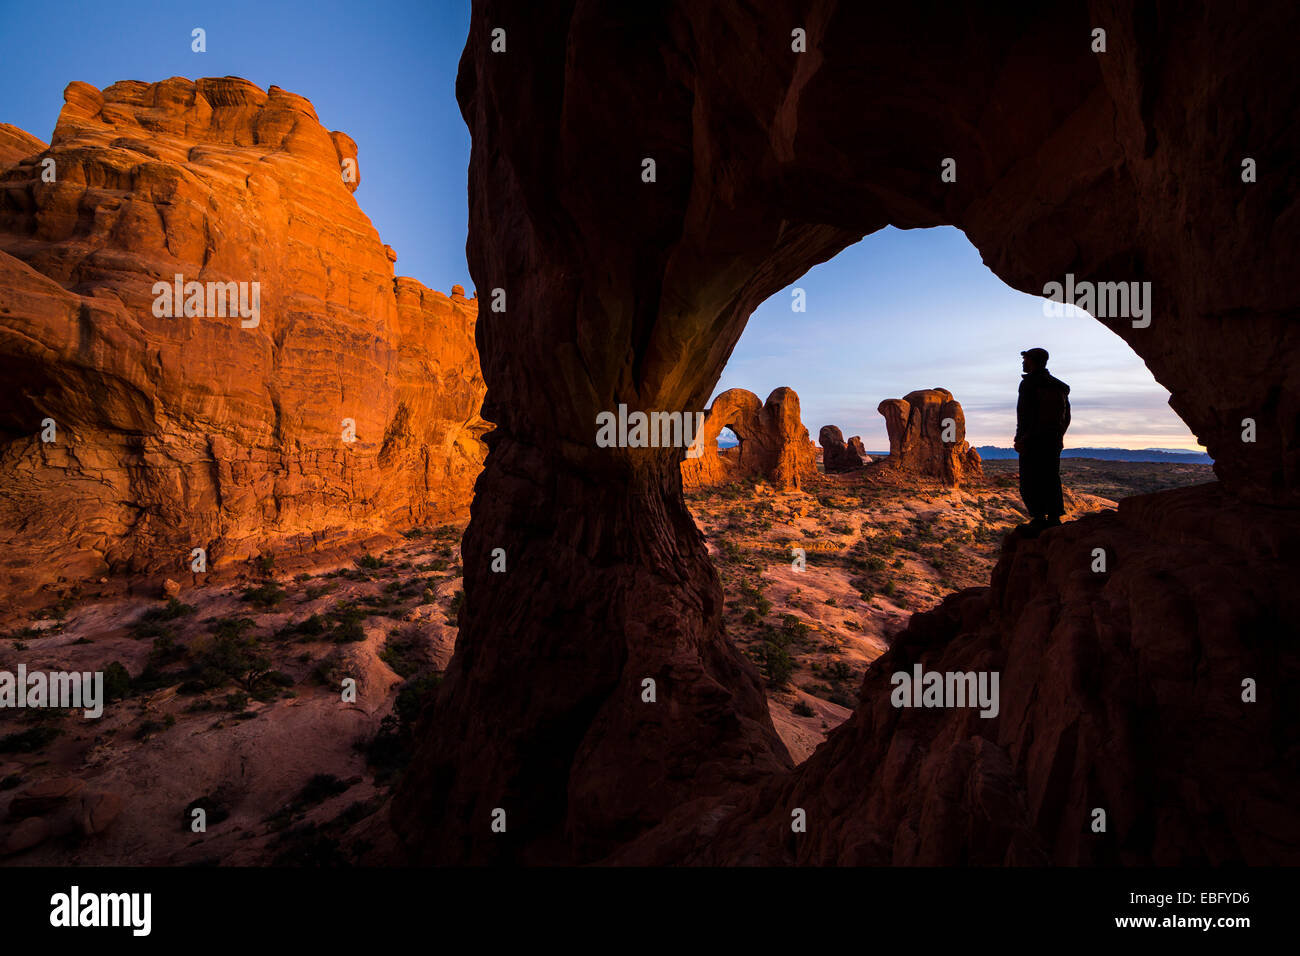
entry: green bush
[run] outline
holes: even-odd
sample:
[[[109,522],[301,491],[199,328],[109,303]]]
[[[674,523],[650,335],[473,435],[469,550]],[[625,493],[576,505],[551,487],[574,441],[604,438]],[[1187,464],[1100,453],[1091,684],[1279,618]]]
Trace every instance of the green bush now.
[[[121,699],[131,694],[131,676],[124,666],[119,661],[113,661],[104,670],[104,696],[107,701],[113,701]]]
[[[247,588],[243,591],[241,599],[258,607],[267,608],[276,606],[286,597],[286,592],[273,582],[268,582],[257,587]]]
[[[793,673],[794,663],[788,651],[782,646],[771,641],[764,641],[761,653],[761,661],[765,677],[772,686],[782,686],[787,683]]]
[[[33,753],[38,752],[63,733],[61,729],[46,725],[40,725],[24,731],[12,733],[0,738],[0,753]]]

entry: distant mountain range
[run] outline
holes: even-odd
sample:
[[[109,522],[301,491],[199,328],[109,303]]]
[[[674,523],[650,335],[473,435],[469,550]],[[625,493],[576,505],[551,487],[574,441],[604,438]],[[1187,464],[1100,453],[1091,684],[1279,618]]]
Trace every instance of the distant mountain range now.
[[[1061,458],[1086,458],[1102,460],[1136,462],[1213,464],[1213,459],[1204,452],[1182,449],[1137,449],[1081,447],[1064,449]],[[1014,449],[995,446],[979,446],[975,449],[984,460],[1012,459],[1018,457]]]
[[[1183,449],[1138,449],[1082,447],[1063,449],[1062,458],[1085,458],[1110,461],[1157,463],[1213,464],[1213,459],[1205,452]],[[977,446],[976,450],[982,459],[989,460],[1016,459],[1018,455],[1013,448],[993,446]],[[721,435],[716,443],[721,448],[734,447],[739,442]],[[888,450],[868,451],[868,455],[873,458],[883,458],[888,456]]]

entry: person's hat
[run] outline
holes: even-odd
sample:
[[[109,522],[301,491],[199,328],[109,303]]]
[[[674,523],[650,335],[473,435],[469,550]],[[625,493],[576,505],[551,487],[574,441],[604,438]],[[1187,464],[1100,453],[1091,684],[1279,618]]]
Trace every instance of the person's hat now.
[[[1035,360],[1042,365],[1046,365],[1049,357],[1048,351],[1040,347],[1036,347],[1021,352],[1021,355],[1029,357]]]

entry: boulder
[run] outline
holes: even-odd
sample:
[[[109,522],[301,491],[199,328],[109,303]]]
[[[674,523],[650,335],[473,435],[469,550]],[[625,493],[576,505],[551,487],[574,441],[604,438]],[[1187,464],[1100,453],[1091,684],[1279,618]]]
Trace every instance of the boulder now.
[[[51,829],[47,821],[39,817],[27,817],[10,830],[4,842],[3,849],[3,855],[9,855],[19,853],[38,845],[46,840],[51,834]]]
[[[123,800],[120,795],[107,791],[92,791],[81,794],[78,821],[80,831],[87,836],[102,833],[118,818],[123,808]]]
[[[912,391],[902,399],[888,399],[879,404],[878,411],[885,417],[890,446],[889,464],[903,472],[936,478],[950,485],[956,485],[967,479],[983,475],[979,454],[965,439],[965,422],[962,407],[945,388]]]
[[[32,784],[17,793],[11,803],[9,813],[12,818],[42,816],[65,805],[85,788],[85,782],[76,778],[63,777],[46,779]]]
[[[859,470],[864,467],[865,452],[859,453],[863,447],[859,437],[855,436],[846,443],[843,438],[841,430],[837,426],[827,425],[821,428],[819,435],[819,443],[822,449],[823,466],[827,473],[842,473]]]

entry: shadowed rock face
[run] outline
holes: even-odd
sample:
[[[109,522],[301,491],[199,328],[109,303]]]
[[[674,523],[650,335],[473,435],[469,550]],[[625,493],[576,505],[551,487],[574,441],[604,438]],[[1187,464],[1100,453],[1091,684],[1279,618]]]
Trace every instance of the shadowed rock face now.
[[[911,392],[902,399],[889,399],[879,403],[878,410],[885,418],[890,445],[889,464],[907,472],[937,478],[949,485],[957,485],[964,479],[982,474],[982,465],[977,451],[966,442],[964,413],[960,405],[946,389],[936,388]],[[945,440],[945,432],[948,428],[951,421],[951,440]]]
[[[859,470],[864,467],[864,455],[859,451],[863,447],[859,436],[855,436],[846,443],[838,426],[827,425],[820,428],[819,441],[823,454],[823,464],[827,473],[841,473]]]
[[[122,82],[100,91],[85,83],[70,83],[50,147],[9,127],[0,134],[0,355],[0,374],[7,383],[0,409],[0,532],[11,596],[42,580],[115,571],[188,573],[191,548],[206,547],[213,571],[264,550],[286,557],[464,513],[485,451],[478,412],[484,390],[472,336],[478,301],[454,293],[450,298],[393,273],[392,255],[356,202],[356,145],[345,135],[322,128],[309,101],[274,87],[267,93],[243,79],[171,79],[158,83]],[[240,315],[155,315],[156,283],[171,284],[178,273],[187,281],[228,283],[259,283],[260,317],[253,327]],[[55,422],[57,441],[41,441],[42,421]],[[355,424],[355,442],[344,441],[345,418]]]
[[[815,450],[801,421],[799,399],[792,389],[782,387],[773,391],[763,404],[755,394],[743,389],[731,389],[718,396],[707,414],[701,440],[702,454],[697,458],[686,458],[682,464],[682,480],[685,488],[704,487],[735,480],[742,476],[760,477],[782,490],[800,487],[816,473]],[[739,446],[723,450],[718,449],[717,439],[723,428],[730,428],[740,440]]]
[[[466,593],[460,639],[394,808],[394,821],[418,860],[592,860],[638,845],[665,859],[697,859],[692,833],[717,836],[715,860],[816,859],[1083,861],[1112,853],[1141,861],[1297,857],[1295,809],[1272,802],[1286,776],[1280,716],[1239,703],[1243,667],[1274,675],[1278,701],[1296,699],[1294,611],[1280,591],[1255,586],[1250,621],[1227,615],[1215,596],[1226,561],[1207,532],[1221,512],[1249,530],[1300,504],[1300,328],[1290,252],[1299,246],[1291,190],[1300,153],[1290,116],[1300,83],[1290,65],[1297,10],[1281,3],[1242,18],[1228,9],[1069,3],[1018,9],[972,3],[943,18],[916,7],[823,2],[719,3],[626,8],[586,3],[477,3],[457,88],[471,134],[469,262],[478,287],[508,289],[509,313],[482,315],[477,333],[494,431],[464,545]],[[1151,569],[1140,577],[1092,579],[1089,562],[1115,517],[1052,532],[1008,557],[1002,586],[957,596],[899,652],[955,665],[1005,668],[1006,701],[994,732],[967,711],[895,711],[873,670],[859,713],[794,775],[772,731],[756,675],[720,631],[721,588],[681,497],[680,451],[597,448],[591,423],[606,408],[702,408],[753,308],[818,263],[883,226],[958,225],[1004,282],[1032,295],[1062,279],[1151,282],[1151,325],[1106,319],[1172,393],[1171,403],[1215,456],[1223,509],[1211,498],[1196,521],[1173,521],[1177,499],[1156,495],[1136,531],[1120,538],[1117,565]],[[1099,791],[1112,803],[1110,837],[1090,843],[1081,811]],[[815,839],[789,833],[789,794],[822,808]],[[1193,607],[1214,621],[1203,658],[1187,655]],[[1079,619],[1098,586],[1128,613]],[[489,32],[503,21],[528,41],[491,54]],[[1155,570],[1177,551],[1196,590]],[[1249,823],[1221,806],[1217,780],[1230,780]],[[492,548],[509,548],[509,574],[489,572]],[[1088,49],[1097,20],[1107,28],[1108,53]],[[1241,158],[1273,172],[1243,185]],[[508,834],[490,832],[495,807],[511,814]],[[792,28],[806,29],[808,53],[791,53]],[[942,158],[957,159],[957,182],[941,181]],[[1244,417],[1257,421],[1258,442],[1240,441]],[[1210,737],[1192,765],[1181,743]],[[1099,688],[1127,687],[1120,712]],[[1256,560],[1291,565],[1295,554],[1277,550]],[[644,679],[656,680],[657,703],[642,700]],[[644,158],[656,160],[655,182],[641,180]],[[1198,680],[1202,661],[1225,685]],[[897,837],[896,822],[926,815]]]
[[[1247,505],[1213,483],[1122,500],[1118,510],[1088,515],[1036,540],[1009,536],[989,587],[960,591],[929,612],[916,615],[864,678],[858,711],[795,771],[725,801],[681,814],[620,853],[618,862],[982,865],[1282,864],[1299,857],[1293,795],[1300,781],[1293,734],[1300,717],[1300,660],[1291,649],[1300,637],[1300,598],[1289,584],[1296,570],[1288,557],[1300,544],[1300,515]],[[923,672],[1000,672],[998,714],[985,718],[978,710],[893,707],[896,673],[912,674],[919,663]],[[803,807],[810,822],[806,838],[790,839],[792,807]],[[1106,550],[1107,572],[1091,572],[1092,548]],[[1244,705],[1242,681],[1250,677],[1264,693]],[[1106,811],[1106,834],[1091,831],[1098,807]],[[1223,558],[1212,565],[1203,559],[1209,548]]]

